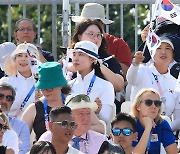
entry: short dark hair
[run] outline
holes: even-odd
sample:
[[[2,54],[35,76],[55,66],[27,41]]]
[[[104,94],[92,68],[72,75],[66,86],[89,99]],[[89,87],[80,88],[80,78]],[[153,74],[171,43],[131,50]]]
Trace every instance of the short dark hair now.
[[[67,106],[62,106],[64,107],[59,107],[53,108],[50,112],[49,117],[51,122],[56,121],[57,117],[61,114],[72,114],[71,108],[70,108]]]
[[[111,128],[113,128],[114,124],[115,124],[121,121],[125,121],[129,122],[132,126],[134,132],[136,132],[137,128],[136,122],[135,118],[130,115],[126,113],[118,113],[113,119],[111,122]]]
[[[31,22],[31,23],[33,27],[33,31],[35,31],[35,25],[33,21],[31,19],[27,18],[22,18],[18,20],[15,25],[15,32],[17,32],[19,28],[20,27],[18,27],[21,21],[27,21]]]
[[[8,83],[4,82],[0,82],[0,90],[8,90],[12,91],[12,95],[15,97],[16,96],[16,92],[14,88]]]
[[[49,151],[53,154],[56,154],[56,151],[54,147],[50,142],[46,141],[39,141],[35,143],[32,147],[30,151],[30,154],[38,154],[46,152],[50,152]]]

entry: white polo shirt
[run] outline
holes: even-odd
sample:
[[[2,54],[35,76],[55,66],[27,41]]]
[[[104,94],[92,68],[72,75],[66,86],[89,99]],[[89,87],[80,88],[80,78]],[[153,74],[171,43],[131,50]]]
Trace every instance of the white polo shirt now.
[[[174,90],[176,83],[176,79],[171,75],[169,69],[168,72],[164,74],[160,74],[155,67],[154,64],[148,65],[150,66],[145,66],[141,64],[142,65],[136,66],[131,65],[127,73],[127,78],[128,84],[132,84],[131,93],[130,99],[132,103],[135,97],[141,89],[146,88],[152,88],[159,92],[159,91],[156,80],[155,79],[153,75],[153,74],[157,75],[160,86],[162,90],[163,94],[166,99],[166,114],[167,116],[171,116],[175,108],[177,102],[179,102],[179,98],[178,97],[179,93],[175,92]]]
[[[94,101],[98,96],[101,101],[102,105],[102,108],[98,116],[100,119],[106,122],[106,124],[110,122],[111,120],[112,109],[113,107],[115,94],[114,96],[114,89],[112,84],[108,81],[102,79],[96,76],[96,78],[93,86],[89,95],[91,101]],[[77,74],[77,78],[69,82],[69,85],[72,86],[72,90],[71,94],[87,94],[87,90],[94,74],[94,70],[91,71],[91,72],[84,77],[84,80],[78,72]]]
[[[15,115],[16,111],[20,109],[21,104],[31,89],[34,84],[35,86],[35,82],[36,82],[33,76],[32,76],[28,78],[23,77],[19,72],[16,76],[14,76],[4,77],[0,79],[0,82],[6,82],[12,85],[14,88],[16,92],[16,95],[15,100],[11,107],[10,111],[8,115],[13,116]],[[27,102],[26,103],[25,107],[23,108],[23,112],[31,103],[35,102],[35,91],[34,91]],[[21,117],[22,113],[22,111],[18,117],[19,118]]]

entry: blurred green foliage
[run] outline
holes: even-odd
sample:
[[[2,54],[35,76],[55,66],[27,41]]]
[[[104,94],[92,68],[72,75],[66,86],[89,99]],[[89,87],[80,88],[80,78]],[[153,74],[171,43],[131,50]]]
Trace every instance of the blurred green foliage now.
[[[8,25],[8,6],[6,5],[0,5],[0,18],[1,16],[0,25],[0,32],[1,36],[0,39],[0,43],[2,43],[6,41],[8,41],[8,26],[12,27],[12,42],[16,42],[15,41],[13,37],[13,32],[15,24],[16,21],[23,17],[23,6],[21,5],[13,5],[11,6],[12,16],[12,24]],[[52,33],[52,6],[50,5],[42,5],[40,6],[41,22],[41,30],[40,34],[43,41],[41,45],[43,49],[50,51],[52,50],[52,41],[51,37]],[[134,8],[135,6],[131,4],[126,4],[123,11],[124,15],[124,39],[129,45],[132,51],[134,53],[135,33],[134,31],[135,25]],[[120,5],[109,5],[110,12],[109,17],[110,19],[114,21],[114,23],[110,26],[109,31],[110,29],[110,34],[112,34],[118,37],[120,37]],[[138,5],[138,28],[139,30],[143,29],[145,25],[144,26],[143,20],[147,17],[148,9],[149,11],[148,5]],[[37,5],[27,5],[26,8],[26,17],[32,19],[34,22],[37,29],[37,13],[38,15],[37,9]],[[57,47],[58,55],[61,54],[60,47],[62,44],[61,28],[62,24],[62,18],[59,16],[57,16]],[[58,14],[62,14],[62,6],[58,4],[57,8],[57,12]],[[72,21],[72,26],[71,30],[73,35],[73,32],[75,24]],[[71,8],[72,8],[71,12],[74,13],[74,5],[72,4]],[[141,41],[140,36],[137,37],[139,37],[138,42],[140,43]],[[81,8],[84,6],[82,5],[79,7]]]

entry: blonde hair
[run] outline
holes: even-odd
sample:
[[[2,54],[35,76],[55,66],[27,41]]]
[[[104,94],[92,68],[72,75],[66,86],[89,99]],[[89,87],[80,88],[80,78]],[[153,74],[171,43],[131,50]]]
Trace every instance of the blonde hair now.
[[[4,122],[4,125],[6,125],[8,129],[12,129],[11,128],[8,117],[7,117],[5,113],[1,112],[0,114],[0,118],[2,118]]]
[[[134,117],[139,119],[139,111],[137,109],[138,105],[140,104],[142,100],[142,96],[143,94],[148,92],[154,94],[158,96],[160,100],[160,96],[159,94],[156,90],[151,88],[146,88],[148,89],[142,89],[136,96],[132,105],[131,110],[131,115],[135,116]],[[162,119],[160,113],[161,115],[161,106],[158,113],[158,114],[155,119],[156,124],[158,122],[162,122]]]

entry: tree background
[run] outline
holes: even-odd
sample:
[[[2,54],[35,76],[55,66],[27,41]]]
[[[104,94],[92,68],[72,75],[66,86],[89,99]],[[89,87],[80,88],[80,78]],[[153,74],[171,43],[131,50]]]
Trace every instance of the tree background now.
[[[12,13],[12,25],[8,25],[8,17],[7,19],[8,13],[8,6],[6,5],[0,5],[0,18],[1,16],[0,25],[0,32],[1,36],[0,39],[0,43],[2,43],[8,41],[8,26],[12,26],[12,42],[15,42],[13,35],[14,26],[16,21],[23,17],[23,6],[21,5],[12,5],[11,9]],[[50,5],[41,5],[40,13],[41,15],[41,30],[40,34],[43,41],[41,45],[43,49],[50,51],[52,50],[52,42],[51,38],[52,32],[52,14],[51,16],[52,6]],[[135,29],[135,20],[134,9],[135,5],[131,4],[124,4],[124,8],[123,12],[124,16],[123,21],[124,19],[124,40],[127,42],[131,49],[133,55],[135,43]],[[118,37],[120,37],[120,5],[109,5],[110,12],[109,17],[109,18],[115,22],[111,26],[110,24],[109,30],[110,34],[112,34]],[[140,32],[145,26],[144,20],[145,18],[146,20],[149,9],[149,5],[138,5],[138,31]],[[37,5],[27,5],[26,8],[26,17],[32,19],[37,27]],[[57,16],[57,51],[59,56],[61,53],[60,46],[62,46],[61,28],[62,24],[62,18],[59,16]],[[57,13],[60,14],[62,13],[62,6],[58,4],[57,9]],[[72,15],[75,11],[74,8],[75,8],[73,4],[71,5],[71,9]],[[72,35],[75,25],[76,24],[72,22],[72,28],[71,26]],[[140,35],[138,35],[138,43],[140,44],[141,42]],[[80,5],[80,10],[82,9],[83,5]]]

